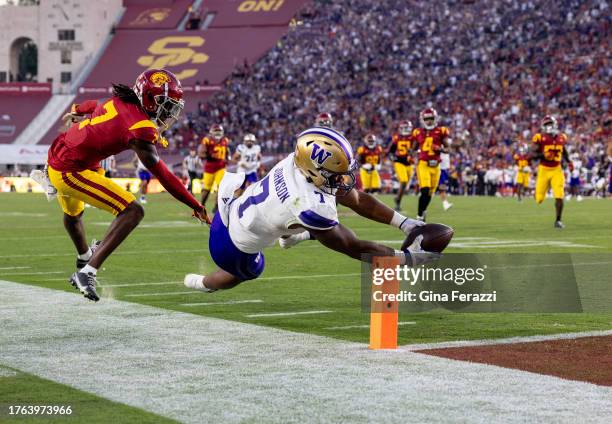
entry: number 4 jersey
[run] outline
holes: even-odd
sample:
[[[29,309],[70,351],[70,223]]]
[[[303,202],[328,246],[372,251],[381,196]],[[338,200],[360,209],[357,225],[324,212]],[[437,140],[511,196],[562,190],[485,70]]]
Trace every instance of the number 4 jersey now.
[[[289,228],[296,225],[317,230],[326,230],[338,225],[338,219],[335,196],[321,191],[304,177],[294,164],[294,154],[290,154],[287,158],[278,163],[262,180],[249,186],[240,197],[233,200],[228,196],[243,182],[239,180],[232,185],[233,174],[226,173],[220,188],[220,206],[219,211],[225,224],[228,228],[231,240],[240,251],[247,253],[256,253],[274,244],[280,236],[301,233],[303,228]]]
[[[51,145],[48,155],[48,164],[55,170],[65,172],[74,172],[98,168],[101,160],[129,149],[130,142],[134,140],[141,140],[155,144],[160,138],[157,127],[149,118],[139,105],[125,102],[117,97],[111,99],[99,104],[95,101],[87,101],[80,105],[73,105],[73,112],[91,116],[80,122],[72,124],[68,131],[59,135]]]

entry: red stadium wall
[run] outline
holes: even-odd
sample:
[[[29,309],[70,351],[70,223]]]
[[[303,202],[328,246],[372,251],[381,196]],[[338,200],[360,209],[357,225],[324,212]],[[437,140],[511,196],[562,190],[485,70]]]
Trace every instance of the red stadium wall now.
[[[140,30],[143,29],[164,29],[171,30],[176,29],[182,19],[188,11],[189,6],[193,3],[191,0],[124,0],[123,4],[127,8],[121,20],[117,26],[117,30],[130,29]]]
[[[51,97],[51,85],[46,83],[0,83],[0,143],[12,143],[38,114],[49,100]]]
[[[247,26],[266,26],[287,25],[292,18],[305,2],[304,0],[208,0],[204,2],[206,13],[215,13],[215,18],[209,27],[213,28]]]

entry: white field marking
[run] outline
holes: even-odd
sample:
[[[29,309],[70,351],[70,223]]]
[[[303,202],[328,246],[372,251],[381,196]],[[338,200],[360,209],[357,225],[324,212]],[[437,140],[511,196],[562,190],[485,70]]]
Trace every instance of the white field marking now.
[[[46,213],[37,213],[17,212],[0,212],[0,217],[45,217],[49,215]]]
[[[182,303],[181,306],[202,306],[225,305],[244,304],[259,303],[263,303],[263,300],[259,299],[254,299],[250,300],[239,300],[220,302],[210,302],[188,303]]]
[[[130,255],[153,254],[183,253],[204,253],[208,252],[208,249],[172,249],[171,251],[167,250],[147,250],[125,251],[121,251],[113,252],[112,256],[123,255]],[[25,258],[36,257],[54,257],[75,256],[75,253],[46,253],[42,254],[26,254],[4,255],[0,255],[0,259],[20,258],[27,257]]]
[[[193,222],[189,221],[173,221],[158,221],[144,222],[138,225],[138,228],[169,228],[186,227],[190,227],[197,228],[196,224],[198,223],[194,220]],[[110,225],[110,222],[94,222],[93,225],[100,226],[106,226]]]
[[[370,327],[369,323],[362,325],[356,325],[342,326],[326,327],[322,329],[329,330],[335,330],[356,329],[365,329]],[[414,321],[406,321],[402,322],[398,322],[397,324],[398,326],[407,325],[414,325],[417,323]]]
[[[177,285],[181,284],[182,286],[182,282],[176,281],[171,281],[169,282],[158,282],[140,283],[136,283],[128,284],[130,283],[114,284],[105,284],[102,282],[100,283],[100,287],[105,288],[105,287],[112,288],[130,287],[143,286],[147,286],[170,285]]]
[[[42,272],[24,272],[4,273],[0,274],[0,277],[10,276],[27,275],[39,275],[54,274],[58,274],[65,273],[65,271],[46,271]]]
[[[256,280],[269,280],[302,279],[313,279],[322,278],[339,277],[360,276],[362,273],[346,273],[344,274],[329,274],[307,275],[298,275],[288,276],[266,277],[259,278]]]
[[[140,297],[163,296],[177,295],[190,294],[203,294],[203,292],[196,290],[192,290],[190,291],[168,292],[143,293],[135,294],[129,294],[121,295],[124,297]],[[106,286],[101,286],[104,287]]]
[[[326,310],[313,310],[309,311],[287,312],[271,313],[267,313],[249,314],[243,315],[249,318],[268,317],[291,316],[305,315],[322,314],[331,313],[334,311]]]
[[[417,354],[408,350],[390,351],[370,351],[364,344],[191,314],[109,299],[92,304],[76,293],[0,281],[1,302],[19,304],[19,308],[0,310],[2,353],[0,363],[6,366],[186,423],[219,422],[229,423],[248,422],[284,423],[321,422],[350,422],[355,424],[377,422],[503,422],[510,423],[539,422],[606,422],[612,411],[610,388],[500,367]],[[96,363],[96,372],[85,372],[74,363]],[[88,316],[86,327],[74,316]]]
[[[0,270],[5,270],[22,269],[27,269],[32,268],[29,266],[15,266],[11,267],[0,267]]]
[[[612,328],[611,330],[593,331],[566,333],[546,335],[525,336],[496,339],[476,340],[454,341],[435,343],[405,345],[400,347],[401,350],[410,350],[408,351],[457,347],[466,347],[505,344],[511,344],[531,342],[552,341],[557,340],[574,339],[587,337],[608,336],[612,335]]]

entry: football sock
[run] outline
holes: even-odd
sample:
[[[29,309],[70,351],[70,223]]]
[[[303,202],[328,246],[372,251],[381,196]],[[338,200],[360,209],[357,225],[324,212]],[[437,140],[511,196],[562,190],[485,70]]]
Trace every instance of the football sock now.
[[[97,269],[88,264],[83,267],[80,272],[83,273],[89,274],[90,273],[94,275],[98,274],[97,273]]]
[[[423,216],[424,211],[426,210],[429,203],[431,199],[431,197],[429,193],[429,188],[422,188],[421,191],[418,204],[418,214],[419,216]]]
[[[394,227],[402,229],[401,228],[402,224],[406,221],[407,217],[398,212],[394,212],[394,214],[389,224],[390,225]]]
[[[78,259],[83,260],[89,260],[93,254],[91,248],[88,247],[88,249],[85,253],[77,255]]]

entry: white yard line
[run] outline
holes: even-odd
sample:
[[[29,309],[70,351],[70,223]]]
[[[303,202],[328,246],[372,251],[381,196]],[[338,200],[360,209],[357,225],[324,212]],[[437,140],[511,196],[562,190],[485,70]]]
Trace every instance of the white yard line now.
[[[247,314],[243,315],[249,318],[268,317],[291,316],[305,315],[322,314],[332,313],[334,311],[326,310],[313,310],[309,311],[285,312],[273,313],[269,313]]]
[[[259,299],[253,299],[251,300],[236,300],[232,301],[210,302],[206,302],[186,303],[182,303],[181,306],[206,306],[223,305],[246,304],[259,303],[263,303],[263,300]]]
[[[521,371],[419,354],[407,350],[391,351],[369,351],[365,344],[229,321],[109,299],[93,304],[74,293],[0,281],[0,304],[18,304],[20,308],[0,309],[0,345],[2,349],[0,364],[186,423],[219,422],[227,423],[248,422],[284,423],[331,422],[369,423],[374,422],[608,422],[612,413],[611,388]],[[76,364],[95,365],[95,372],[86,372]],[[86,326],[80,317],[88,317]]]
[[[329,330],[335,330],[356,329],[363,329],[368,328],[371,326],[368,324],[364,325],[356,325],[342,326],[326,327],[322,329]],[[417,323],[414,321],[406,321],[404,322],[398,322],[398,326],[407,325],[414,325]]]
[[[54,257],[75,256],[74,252],[69,253],[54,253],[32,254],[22,254],[4,255],[0,255],[0,259],[22,258],[45,257]],[[169,250],[147,250],[125,251],[121,251],[113,252],[113,256],[124,255],[158,254],[162,253],[167,254]],[[171,253],[204,253],[208,252],[208,249],[173,249]]]
[[[1,272],[0,277],[12,276],[25,275],[40,275],[55,274],[59,274],[67,272],[65,271],[42,271],[40,272],[22,272],[6,273],[2,273]]]
[[[203,293],[196,290],[191,290],[189,291],[167,292],[144,293],[132,294],[126,294],[122,296],[125,297],[142,297],[163,296],[179,295],[190,294],[201,294]]]
[[[29,266],[14,266],[10,267],[0,267],[0,270],[6,270],[23,269],[27,269],[32,268]]]
[[[400,347],[401,350],[407,350],[411,351],[418,350],[446,348],[457,347],[466,347],[505,344],[511,344],[529,342],[534,342],[558,340],[582,338],[585,337],[608,336],[612,335],[612,329],[610,330],[594,331],[590,331],[574,333],[566,333],[546,335],[524,336],[499,339],[473,340],[443,342],[437,343],[417,344],[405,345]]]
[[[108,284],[101,282],[100,285],[103,288],[119,288],[126,287],[149,286],[172,285],[182,285],[182,282],[176,281],[169,281],[165,282],[133,283],[110,284]]]

